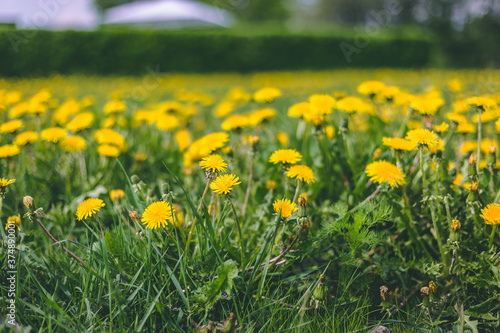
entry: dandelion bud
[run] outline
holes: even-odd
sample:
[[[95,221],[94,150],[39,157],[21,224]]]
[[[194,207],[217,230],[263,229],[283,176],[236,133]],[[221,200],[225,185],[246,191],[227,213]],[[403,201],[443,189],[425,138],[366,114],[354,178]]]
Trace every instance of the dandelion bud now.
[[[273,190],[276,189],[277,185],[277,183],[276,182],[272,180],[268,180],[266,184],[266,188],[269,190]]]
[[[375,159],[379,157],[382,153],[382,150],[379,148],[378,148],[374,151],[373,156],[374,160]]]
[[[110,194],[110,197],[111,201],[116,202],[122,199],[123,199],[125,194],[123,190],[119,189],[115,189],[117,190],[111,190],[109,196]]]
[[[313,118],[313,123],[316,128],[317,131],[320,131],[322,127],[324,122],[324,118],[320,116]]]
[[[129,211],[129,217],[135,222],[139,222],[140,220],[140,214],[136,211]]]
[[[437,291],[437,286],[435,282],[434,281],[430,281],[429,284],[429,288],[432,293],[436,293]]]
[[[477,162],[477,158],[475,154],[471,154],[469,158],[469,163],[470,165],[474,164],[474,166]]]
[[[347,118],[343,118],[340,124],[340,130],[338,130],[342,133],[347,133],[349,130],[348,126],[349,122],[348,124],[348,120]]]
[[[470,190],[476,192],[477,192],[479,183],[478,181],[474,181],[471,183],[471,187]]]
[[[131,178],[131,182],[134,184],[138,184],[140,182],[140,178],[136,175],[132,175]]]
[[[436,158],[441,159],[442,157],[442,150],[438,149],[435,154],[436,156]]]
[[[381,286],[380,289],[380,294],[382,298],[383,299],[385,300],[387,292],[388,292],[388,288],[385,286]]]
[[[469,158],[468,174],[470,179],[472,180],[473,178],[477,176],[477,172],[476,167],[477,159],[476,155],[472,154],[471,154]]]
[[[298,201],[299,207],[305,207],[308,203],[308,197],[307,193],[303,193],[299,196]]]
[[[169,183],[163,183],[161,186],[162,193],[165,194],[166,194],[170,192],[170,188]]]
[[[487,165],[490,170],[494,172],[495,172],[496,168],[496,148],[494,145],[490,145],[489,150],[489,152],[487,160]]]
[[[34,206],[34,199],[30,196],[25,196],[23,199],[23,204],[26,208],[30,209],[33,204]]]
[[[461,225],[458,219],[453,219],[452,222],[451,227],[450,225],[451,230],[449,238],[450,241],[455,242],[459,240],[459,230],[461,227]]]
[[[249,140],[250,145],[255,149],[258,144],[259,144],[260,140],[261,139],[257,136],[250,135],[248,140]]]
[[[429,299],[429,287],[425,286],[420,289],[421,294],[424,298],[423,299],[423,306],[425,307],[429,307],[430,304]]]
[[[451,229],[454,231],[458,231],[461,227],[460,221],[457,219],[453,219],[452,222]]]
[[[329,125],[324,128],[324,131],[328,139],[332,139],[335,135],[335,130],[333,126]]]

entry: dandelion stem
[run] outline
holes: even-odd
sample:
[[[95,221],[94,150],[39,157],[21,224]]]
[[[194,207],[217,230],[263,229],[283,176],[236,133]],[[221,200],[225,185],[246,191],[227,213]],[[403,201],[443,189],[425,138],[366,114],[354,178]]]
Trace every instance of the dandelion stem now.
[[[429,203],[431,214],[431,218],[433,223],[433,227],[435,231],[435,237],[438,243],[439,250],[441,255],[442,262],[447,266],[447,259],[442,242],[440,234],[440,230],[436,219],[434,205],[432,201],[429,201]],[[424,147],[420,147],[420,166],[422,175],[423,185],[424,187],[423,192],[424,198],[428,194],[428,190],[424,167],[423,154]]]
[[[293,200],[293,202],[296,202],[298,195],[300,186],[300,182],[298,178],[297,180],[297,184]]]
[[[482,108],[478,107],[478,133],[477,152],[477,161],[476,166],[478,174],[480,170],[480,161],[481,143],[481,109]]]
[[[245,216],[246,210],[248,204],[251,191],[251,188],[253,176],[253,166],[254,164],[253,153],[251,153],[250,160],[250,166],[248,183],[245,197],[244,204],[242,210],[242,218]]]
[[[82,260],[77,256],[74,254],[69,250],[60,244],[60,242],[53,236],[51,234],[46,228],[40,220],[38,217],[37,219],[36,219],[38,223],[53,242],[61,248],[69,255],[78,262],[85,267],[88,267],[88,265]]]
[[[197,220],[196,216],[195,216],[192,224],[190,230],[186,244],[185,251],[186,257],[189,253],[189,247]],[[203,202],[207,192],[208,192],[209,184],[210,186],[211,181],[209,178],[208,180],[201,199],[197,209],[197,213],[199,213],[203,205]]]
[[[241,262],[241,267],[245,266],[244,265],[244,259],[245,259],[244,255],[243,238],[240,223],[237,214],[236,210],[233,203],[231,199],[228,199],[230,203],[232,210],[234,214],[235,220],[236,226],[237,224],[239,234],[240,242]]]
[[[488,245],[488,248],[491,248],[492,245],[496,234],[497,225],[493,225],[492,233],[491,234]]]
[[[350,210],[349,213],[351,213],[362,207],[364,205],[371,200],[376,197],[376,195],[380,192],[381,188],[381,185],[379,185],[374,192],[370,195],[362,202],[355,207]]]

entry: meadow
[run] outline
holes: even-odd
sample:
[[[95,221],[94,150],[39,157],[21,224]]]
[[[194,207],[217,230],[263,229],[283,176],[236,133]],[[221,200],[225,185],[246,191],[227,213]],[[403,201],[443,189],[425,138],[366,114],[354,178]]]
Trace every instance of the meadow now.
[[[53,76],[48,78],[0,78],[0,209],[2,228],[0,316],[2,332],[14,324],[20,332],[102,331],[119,332],[368,332],[378,328],[378,332],[498,332],[500,328],[500,242],[497,226],[500,222],[500,181],[496,159],[500,129],[500,70],[353,70],[191,75],[164,73],[152,67],[144,77]]]

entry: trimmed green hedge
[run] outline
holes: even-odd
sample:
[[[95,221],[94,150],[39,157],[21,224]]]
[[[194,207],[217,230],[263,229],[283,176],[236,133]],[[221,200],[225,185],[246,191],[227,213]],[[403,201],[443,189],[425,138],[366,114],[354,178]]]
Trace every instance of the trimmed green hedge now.
[[[0,30],[0,75],[7,76],[65,74],[73,73],[127,75],[145,74],[148,67],[153,68],[159,67],[161,71],[183,72],[254,71],[322,69],[353,67],[421,67],[429,64],[434,50],[433,43],[429,40],[405,37],[385,38],[376,36],[365,40],[358,40],[353,36],[283,34],[263,35],[244,35],[220,31],[213,32],[195,31],[184,32],[127,30],[105,30],[88,32],[76,31],[44,31]],[[346,58],[345,53],[349,53],[350,63]]]

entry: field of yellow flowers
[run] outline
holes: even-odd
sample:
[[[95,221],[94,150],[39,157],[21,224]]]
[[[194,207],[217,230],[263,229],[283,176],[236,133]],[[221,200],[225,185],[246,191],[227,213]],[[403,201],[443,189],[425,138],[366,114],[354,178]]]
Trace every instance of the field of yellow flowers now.
[[[54,76],[50,78],[0,79],[0,211],[2,222],[0,328],[16,326],[19,331],[200,332],[384,332],[498,332],[500,328],[500,241],[497,226],[500,222],[500,182],[496,160],[500,131],[500,71],[392,70],[346,70],[329,72],[287,72],[247,74],[184,75],[154,72],[142,77]]]

